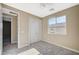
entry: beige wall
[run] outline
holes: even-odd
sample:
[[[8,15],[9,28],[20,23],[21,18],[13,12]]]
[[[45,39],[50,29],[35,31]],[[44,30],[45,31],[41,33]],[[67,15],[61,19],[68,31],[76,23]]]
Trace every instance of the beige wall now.
[[[17,33],[18,33],[17,30],[17,16],[12,16],[11,27],[11,41],[12,45],[14,43],[18,43],[17,40],[18,42]]]
[[[54,44],[66,47],[72,49],[79,51],[79,6],[75,6],[75,7],[70,8],[59,12],[51,15],[47,17],[43,18],[43,40],[51,43]],[[52,34],[48,34],[48,18],[55,16],[61,16],[62,15],[66,15],[67,17],[67,21],[66,25],[67,35],[62,35]]]
[[[28,33],[27,35],[28,31],[27,33],[27,25],[28,15],[25,13],[21,11],[19,11],[18,18],[18,48],[25,47],[23,46],[27,46],[27,39],[28,41],[27,37]]]

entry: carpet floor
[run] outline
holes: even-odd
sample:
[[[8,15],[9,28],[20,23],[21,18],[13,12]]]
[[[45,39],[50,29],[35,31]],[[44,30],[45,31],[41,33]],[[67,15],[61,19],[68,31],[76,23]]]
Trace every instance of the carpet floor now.
[[[64,48],[62,48],[58,46],[42,41],[40,41],[35,43],[34,43],[28,46],[18,49],[15,44],[10,46],[4,47],[3,54],[4,55],[16,55],[29,49],[33,48],[37,49],[40,53],[42,55],[79,55],[79,53],[74,52],[66,49]]]

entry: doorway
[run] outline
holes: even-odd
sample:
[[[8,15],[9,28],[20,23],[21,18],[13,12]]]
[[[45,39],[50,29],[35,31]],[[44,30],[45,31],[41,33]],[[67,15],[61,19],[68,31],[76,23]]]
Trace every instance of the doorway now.
[[[7,46],[5,45],[10,45],[11,43],[11,23],[12,22],[8,21],[3,20],[3,47]]]
[[[3,54],[6,53],[8,53],[6,52],[14,49],[17,49],[18,48],[18,44],[17,40],[18,42],[17,37],[17,20],[16,16],[5,14],[3,14]]]

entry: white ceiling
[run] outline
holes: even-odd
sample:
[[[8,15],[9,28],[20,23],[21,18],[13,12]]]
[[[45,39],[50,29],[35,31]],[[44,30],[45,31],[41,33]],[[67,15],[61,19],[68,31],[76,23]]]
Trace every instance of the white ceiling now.
[[[75,4],[77,3],[4,3],[12,7],[14,7],[20,10],[22,10],[29,13],[39,17],[44,17],[57,12],[71,7],[77,5],[79,3]],[[50,10],[50,9],[54,9],[55,10]]]

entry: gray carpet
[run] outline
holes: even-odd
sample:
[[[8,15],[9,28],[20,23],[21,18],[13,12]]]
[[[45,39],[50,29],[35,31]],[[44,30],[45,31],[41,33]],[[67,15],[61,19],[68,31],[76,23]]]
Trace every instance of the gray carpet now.
[[[10,47],[10,50],[8,46],[7,48],[9,49],[5,49],[4,47],[3,55],[15,55],[19,54],[19,53],[27,50],[32,48],[36,48],[42,55],[78,55],[79,53],[76,53],[72,51],[59,47],[48,43],[43,41],[39,41],[39,42],[34,43],[30,45],[23,48],[19,49],[16,48],[16,44],[15,46],[14,44],[12,50]]]

